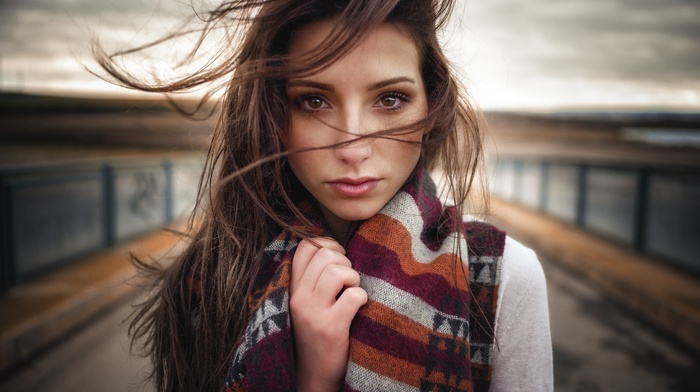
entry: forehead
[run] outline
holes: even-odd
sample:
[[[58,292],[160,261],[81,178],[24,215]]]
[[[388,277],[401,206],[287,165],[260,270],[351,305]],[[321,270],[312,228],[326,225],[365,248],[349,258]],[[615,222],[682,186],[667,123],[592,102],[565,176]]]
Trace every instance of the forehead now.
[[[384,56],[384,60],[394,60],[400,63],[407,63],[411,66],[419,64],[419,53],[415,42],[394,25],[386,23],[371,30],[363,40],[358,42],[350,52],[338,61],[361,61]],[[312,52],[320,48],[335,26],[336,21],[332,19],[307,24],[296,30],[292,36],[289,48],[289,54],[292,58]]]

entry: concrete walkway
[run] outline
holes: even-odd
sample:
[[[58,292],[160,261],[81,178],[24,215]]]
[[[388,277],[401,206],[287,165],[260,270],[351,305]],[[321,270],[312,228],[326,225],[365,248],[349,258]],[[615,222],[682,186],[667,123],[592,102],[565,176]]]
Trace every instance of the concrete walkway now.
[[[138,239],[58,270],[51,274],[13,288],[7,294],[0,297],[0,372],[0,376],[24,363],[62,339],[77,328],[100,315],[107,309],[132,295],[143,286],[144,280],[138,277],[134,268],[130,262],[130,251],[140,257],[154,256],[158,258],[166,256],[176,246],[178,237],[170,232],[162,231]]]
[[[541,258],[559,262],[591,281],[611,298],[639,315],[650,323],[673,336],[696,353],[700,353],[700,280],[662,263],[641,255],[593,235],[574,228],[569,225],[509,202],[494,198],[491,205],[493,222],[512,236],[534,249]]]

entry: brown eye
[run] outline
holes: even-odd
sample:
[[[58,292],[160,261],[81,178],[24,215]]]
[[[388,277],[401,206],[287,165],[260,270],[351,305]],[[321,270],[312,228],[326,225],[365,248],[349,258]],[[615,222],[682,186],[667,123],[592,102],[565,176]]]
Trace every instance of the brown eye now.
[[[382,105],[386,107],[392,107],[396,105],[397,99],[396,97],[390,96],[385,96],[387,97],[383,97],[381,100]]]
[[[323,102],[320,98],[316,97],[312,97],[307,99],[307,103],[310,109],[318,109],[322,107],[323,103]]]

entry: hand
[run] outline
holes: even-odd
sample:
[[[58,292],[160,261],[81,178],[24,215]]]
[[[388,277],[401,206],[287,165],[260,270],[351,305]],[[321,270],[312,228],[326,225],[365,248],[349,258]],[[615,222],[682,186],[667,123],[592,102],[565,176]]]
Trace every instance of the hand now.
[[[343,381],[349,356],[349,330],[351,322],[360,307],[367,302],[367,293],[359,287],[360,275],[351,268],[351,263],[345,256],[345,250],[334,240],[327,238],[315,238],[308,240],[303,240],[298,246],[292,262],[290,293],[290,310],[297,351],[298,391],[339,391]]]

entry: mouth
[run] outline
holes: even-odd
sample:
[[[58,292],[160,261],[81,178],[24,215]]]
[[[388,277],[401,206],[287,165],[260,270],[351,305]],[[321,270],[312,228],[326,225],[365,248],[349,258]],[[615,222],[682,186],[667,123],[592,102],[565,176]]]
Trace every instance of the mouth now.
[[[327,183],[334,192],[346,197],[360,197],[366,195],[376,188],[381,179],[370,177],[362,177],[360,178],[342,178],[331,181]]]

